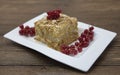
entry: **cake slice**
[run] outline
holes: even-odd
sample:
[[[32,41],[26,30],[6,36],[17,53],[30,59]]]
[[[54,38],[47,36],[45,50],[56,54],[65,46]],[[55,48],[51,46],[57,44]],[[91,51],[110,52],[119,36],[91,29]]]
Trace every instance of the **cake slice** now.
[[[58,19],[50,20],[46,17],[48,16],[46,16],[40,20],[39,19],[36,23],[35,21],[35,39],[44,43],[48,45],[48,46],[57,50],[60,50],[60,46],[63,44],[66,44],[67,45],[71,43],[77,39],[78,37],[78,32],[77,23],[77,19],[74,17],[70,17],[64,14],[60,14],[60,17]]]

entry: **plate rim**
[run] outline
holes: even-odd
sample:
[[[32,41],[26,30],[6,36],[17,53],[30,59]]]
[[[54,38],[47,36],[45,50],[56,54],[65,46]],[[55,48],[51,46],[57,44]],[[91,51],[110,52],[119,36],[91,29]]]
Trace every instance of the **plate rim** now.
[[[117,34],[117,33],[107,30],[100,28],[95,26],[95,30],[99,32],[101,32],[106,36],[104,36],[100,39],[97,41],[102,42],[103,40],[107,43],[102,44],[104,43],[100,44],[100,47],[98,47],[94,48],[96,47],[89,48],[92,50],[87,50],[84,54],[84,56],[83,54],[84,60],[81,56],[79,59],[79,60],[75,58],[73,60],[73,57],[71,57],[60,52],[56,51],[55,50],[48,47],[47,48],[48,50],[38,50],[41,48],[37,48],[40,46],[37,44],[35,44],[33,45],[37,47],[33,48],[30,41],[25,39],[23,42],[21,42],[20,42],[17,40],[15,39],[19,39],[22,37],[19,35],[21,37],[15,36],[10,37],[8,36],[12,36],[9,34],[11,34],[15,31],[18,30],[18,27],[15,28],[4,35],[2,36],[17,43],[32,49],[49,57],[53,59],[69,66],[82,71],[87,72],[99,57],[103,52],[105,49],[109,44],[115,37]],[[41,14],[37,16],[36,17],[31,19],[24,23],[24,25],[28,25],[34,22],[35,21],[39,20],[40,19],[44,16],[46,15],[46,13],[42,13],[44,14]],[[82,25],[80,24],[87,26],[91,25],[89,24],[87,24],[82,22],[78,22],[78,25]],[[93,55],[91,54],[93,52],[92,49],[95,50],[97,49],[98,52],[96,56],[96,53],[93,53]],[[54,55],[50,55],[50,54],[46,52],[55,53],[57,53],[57,55],[53,54]],[[86,57],[91,57],[91,59],[93,60],[88,60],[90,59]],[[63,57],[61,58],[58,57],[60,56],[56,56],[59,55]],[[106,41],[102,38],[107,38]],[[104,47],[100,50],[99,50],[101,46],[102,47]],[[83,65],[85,61],[86,65],[87,66]],[[27,41],[27,43],[24,42],[25,41]],[[94,55],[96,57],[92,57]],[[51,51],[48,51],[49,49]],[[112,37],[107,37],[110,36]],[[96,43],[95,46],[97,45]],[[44,48],[43,45],[42,47]],[[14,37],[14,39],[12,38]],[[67,57],[67,61],[66,59]],[[57,59],[58,58],[60,59]]]

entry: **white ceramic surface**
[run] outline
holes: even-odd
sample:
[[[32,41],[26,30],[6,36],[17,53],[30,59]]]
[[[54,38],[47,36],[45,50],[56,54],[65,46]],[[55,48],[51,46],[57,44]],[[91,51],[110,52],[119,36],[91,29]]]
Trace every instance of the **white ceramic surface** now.
[[[28,37],[20,36],[18,32],[19,31],[19,27],[16,28],[4,35],[4,37],[13,41],[20,44],[30,48],[43,54],[51,58],[67,65],[82,71],[87,72],[97,59],[109,44],[113,39],[116,35],[116,33],[103,29],[97,27],[96,26],[94,30],[95,34],[94,40],[93,40],[87,48],[84,48],[82,52],[75,56],[69,56],[62,53],[51,48],[50,48],[44,44],[35,40],[34,41],[34,37]],[[36,17],[30,20],[25,23],[24,24],[24,25],[28,25],[32,27],[34,26],[34,22],[38,21],[40,19],[44,16],[46,16],[46,13],[43,13],[43,14]],[[79,22],[78,21],[79,34],[81,29],[82,30],[83,30],[89,27],[90,25],[85,23]]]

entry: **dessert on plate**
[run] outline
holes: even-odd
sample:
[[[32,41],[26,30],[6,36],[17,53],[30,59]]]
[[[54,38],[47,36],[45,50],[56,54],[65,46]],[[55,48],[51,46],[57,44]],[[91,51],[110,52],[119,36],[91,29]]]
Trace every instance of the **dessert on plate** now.
[[[68,45],[69,44],[76,40],[78,37],[78,33],[77,22],[77,18],[73,17],[71,17],[62,13],[61,14],[61,10],[55,10],[47,12],[47,16],[45,16],[41,19],[35,22],[35,39],[44,43],[48,45],[48,46],[57,50],[60,50],[60,46],[64,44]]]
[[[22,25],[19,26],[20,30],[19,29],[19,34],[27,37],[31,36],[29,37],[35,36],[35,39],[42,42],[46,44],[50,47],[60,51],[65,54],[73,56],[78,54],[78,53],[82,52],[83,48],[84,48],[88,47],[91,41],[93,41],[94,33],[94,27],[92,26],[87,29],[84,30],[80,35],[81,36],[78,36],[77,19],[75,17],[71,17],[62,13],[61,14],[61,10],[52,10],[54,11],[50,11],[46,13],[48,14],[41,19],[35,22],[35,26],[33,27],[26,26]],[[74,43],[71,42],[75,41],[74,42]],[[71,43],[73,44],[70,44]]]
[[[77,19],[78,18],[72,17],[71,17],[62,13],[61,14],[61,10],[52,10],[54,11],[50,11],[46,13],[48,14],[41,19],[35,22],[35,23],[34,27],[32,27],[21,25],[18,27],[20,28],[19,33],[21,35],[28,37],[30,36],[31,37],[35,36],[35,39],[42,42],[46,44],[50,47],[56,49],[54,50],[58,50],[65,54],[70,55],[72,56],[77,55],[77,54],[82,52],[83,48],[85,48],[89,46],[90,42],[94,40],[94,28],[95,27],[91,26],[83,31],[82,32],[80,35],[81,36],[78,36]],[[71,42],[75,41],[74,42],[74,43]]]

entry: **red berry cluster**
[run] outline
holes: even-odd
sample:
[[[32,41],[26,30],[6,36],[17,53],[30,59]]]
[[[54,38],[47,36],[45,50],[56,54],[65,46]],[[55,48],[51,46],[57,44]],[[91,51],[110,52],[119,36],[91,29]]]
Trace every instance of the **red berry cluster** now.
[[[51,11],[48,11],[47,14],[48,14],[47,19],[50,20],[55,20],[59,18],[60,16],[61,10],[55,10]]]
[[[19,28],[20,28],[19,33],[20,35],[29,36],[34,36],[35,34],[35,28],[33,27],[25,26],[24,28],[24,25],[20,25]]]
[[[76,42],[72,45],[68,46],[69,45],[62,45],[60,48],[62,53],[69,55],[75,55],[81,52],[82,52],[82,48],[88,47],[89,43],[93,40],[94,35],[94,31],[93,33],[94,27],[92,26],[90,27],[88,28],[90,29],[85,29],[84,32],[82,32],[80,36]]]

